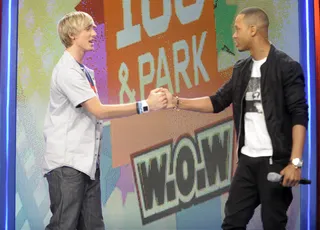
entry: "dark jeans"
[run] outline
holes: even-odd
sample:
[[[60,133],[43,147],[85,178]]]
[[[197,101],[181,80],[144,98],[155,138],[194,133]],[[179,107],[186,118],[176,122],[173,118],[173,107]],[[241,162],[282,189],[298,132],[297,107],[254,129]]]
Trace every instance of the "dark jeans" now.
[[[275,172],[279,173],[287,164],[287,162],[282,164],[274,162],[271,165],[269,161],[270,157],[266,157],[252,158],[245,155],[241,155],[239,161],[235,174],[233,178],[229,192],[229,197],[226,203],[225,212],[225,218],[222,225],[222,229],[227,230],[244,230],[254,213],[255,208],[261,203],[261,214],[264,230],[285,230],[287,222],[287,210],[292,201],[292,193],[291,188],[283,187],[280,183],[270,182],[266,179],[269,172]]]
[[[91,180],[89,176],[75,169],[68,167],[62,167],[54,170],[47,174],[46,176],[49,186],[49,192],[51,205],[50,206],[52,214],[49,225],[45,229],[48,230],[104,230],[104,226],[102,214],[100,183],[100,173],[99,168],[96,172],[96,180]]]

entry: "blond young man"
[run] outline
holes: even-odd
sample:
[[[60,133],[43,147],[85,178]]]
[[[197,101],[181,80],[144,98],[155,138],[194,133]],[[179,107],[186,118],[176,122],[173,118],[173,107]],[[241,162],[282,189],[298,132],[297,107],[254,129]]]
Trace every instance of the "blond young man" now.
[[[73,12],[64,16],[58,23],[58,33],[61,40],[66,49],[53,70],[50,88],[50,99],[44,125],[45,149],[43,170],[48,182],[52,216],[46,230],[64,229],[69,230],[78,229],[99,230],[104,228],[101,206],[99,155],[103,119],[119,118],[161,109],[167,106],[166,94],[159,89],[152,90],[146,100],[134,103],[110,105],[103,105],[99,100],[93,71],[82,64],[85,53],[94,49],[94,43],[96,35],[94,22],[91,16],[83,12]]]

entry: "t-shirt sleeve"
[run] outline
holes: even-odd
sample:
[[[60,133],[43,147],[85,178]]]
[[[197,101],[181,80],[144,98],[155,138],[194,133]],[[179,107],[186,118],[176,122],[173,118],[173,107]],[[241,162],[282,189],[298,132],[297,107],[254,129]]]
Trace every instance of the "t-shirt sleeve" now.
[[[66,71],[60,71],[58,74],[57,80],[57,84],[60,88],[62,91],[70,101],[74,107],[77,107],[82,103],[96,96],[95,92],[93,90],[90,86],[90,84],[85,76],[81,74],[77,71],[73,69],[70,69]]]

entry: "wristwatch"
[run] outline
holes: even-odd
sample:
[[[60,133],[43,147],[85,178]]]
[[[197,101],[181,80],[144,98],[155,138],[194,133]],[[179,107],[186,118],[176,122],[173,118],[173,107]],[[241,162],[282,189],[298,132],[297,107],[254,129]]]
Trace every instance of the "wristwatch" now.
[[[141,100],[143,101],[137,101],[136,104],[136,108],[137,114],[141,114],[149,112],[149,106],[146,100]]]
[[[149,107],[147,102],[145,101],[147,100],[142,100],[141,103],[142,109],[142,113],[146,113],[149,112]]]
[[[290,161],[293,166],[295,166],[295,168],[301,168],[303,164],[303,161],[299,158],[295,158]]]

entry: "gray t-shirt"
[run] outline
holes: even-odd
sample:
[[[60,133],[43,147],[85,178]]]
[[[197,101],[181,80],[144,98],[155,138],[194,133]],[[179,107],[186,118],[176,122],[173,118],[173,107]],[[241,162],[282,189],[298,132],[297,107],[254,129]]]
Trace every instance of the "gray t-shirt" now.
[[[91,179],[95,179],[95,173],[99,157],[101,136],[103,123],[79,105],[84,102],[94,97],[98,96],[90,85],[85,73],[78,63],[68,51],[65,51],[63,55],[58,62],[53,71],[50,88],[50,99],[44,124],[45,150],[43,168],[43,173],[45,174],[56,168],[64,166],[72,167],[88,175]],[[84,66],[90,75],[95,86],[94,72]]]

